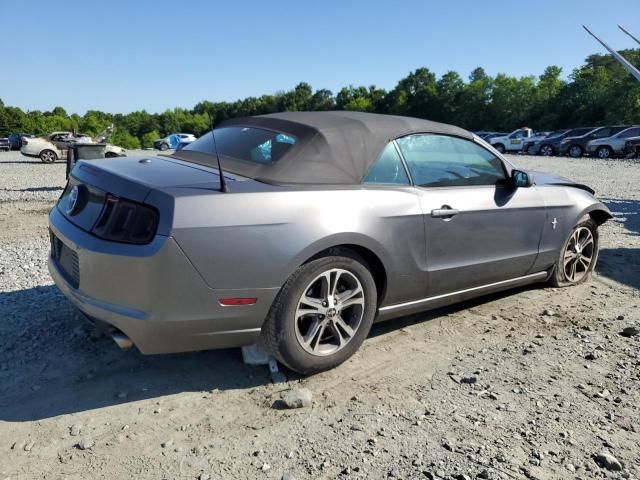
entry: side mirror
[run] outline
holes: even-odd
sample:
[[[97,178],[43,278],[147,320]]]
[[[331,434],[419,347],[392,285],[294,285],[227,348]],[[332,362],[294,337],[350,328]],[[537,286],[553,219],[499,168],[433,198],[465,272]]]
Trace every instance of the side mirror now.
[[[531,180],[529,176],[526,172],[519,170],[513,169],[511,175],[513,186],[517,188],[522,187],[530,187],[532,184]]]

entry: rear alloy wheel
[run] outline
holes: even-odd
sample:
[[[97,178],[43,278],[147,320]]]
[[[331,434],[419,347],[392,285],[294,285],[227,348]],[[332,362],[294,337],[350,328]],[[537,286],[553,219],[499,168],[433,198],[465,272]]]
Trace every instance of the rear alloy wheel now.
[[[54,163],[58,158],[57,154],[54,151],[50,150],[43,150],[40,154],[39,156],[42,162],[45,163]]]
[[[603,159],[608,159],[612,157],[612,152],[610,147],[606,146],[602,146],[597,149],[596,154],[598,158]]]
[[[499,153],[504,154],[506,150],[503,144],[497,144],[493,146]]]
[[[581,146],[577,145],[572,145],[569,149],[568,151],[569,155],[573,158],[579,158],[583,156],[583,150]]]
[[[565,243],[560,256],[556,264],[555,270],[551,280],[552,285],[556,287],[575,285],[585,282],[590,276],[594,268],[598,257],[599,241],[598,237],[597,226],[593,220],[589,219],[577,225],[571,232]]]
[[[552,156],[553,154],[553,147],[550,145],[546,144],[541,147],[540,150],[541,155],[546,156]]]
[[[285,283],[273,305],[262,330],[267,344],[273,354],[281,363],[302,374],[313,374],[333,368],[348,359],[360,346],[368,334],[377,308],[377,293],[374,280],[363,260],[347,252],[337,252],[341,255],[324,257],[301,266]]]

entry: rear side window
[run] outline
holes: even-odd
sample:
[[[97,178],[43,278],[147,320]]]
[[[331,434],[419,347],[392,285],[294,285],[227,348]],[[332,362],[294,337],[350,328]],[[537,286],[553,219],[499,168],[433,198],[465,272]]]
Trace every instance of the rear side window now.
[[[604,128],[595,132],[590,135],[591,138],[606,138],[612,135],[613,134],[612,129],[608,128]]]
[[[376,161],[370,168],[363,181],[366,184],[386,184],[409,185],[409,179],[401,159],[395,146],[393,143],[389,143],[385,148]]]
[[[215,138],[217,150],[220,155],[257,163],[267,164],[272,163],[283,157],[290,149],[294,147],[297,141],[296,137],[285,133],[251,127],[223,127],[215,130]],[[214,146],[211,131],[187,146],[182,150],[193,151],[210,154],[214,153]]]
[[[634,127],[623,131],[620,135],[621,138],[627,138],[636,136],[640,136],[640,128],[636,127]]]
[[[488,185],[495,185],[505,180],[506,176],[502,162],[488,150],[471,141],[454,137],[439,135],[423,134],[425,135],[412,135],[398,139],[397,143],[407,163],[414,184],[425,187],[477,186]]]

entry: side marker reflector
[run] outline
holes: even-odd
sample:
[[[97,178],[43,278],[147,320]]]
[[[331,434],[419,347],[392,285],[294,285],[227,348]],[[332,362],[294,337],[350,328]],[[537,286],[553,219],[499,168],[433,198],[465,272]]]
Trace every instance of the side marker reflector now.
[[[253,305],[257,303],[257,298],[224,298],[219,300],[219,304],[222,306],[242,306]]]

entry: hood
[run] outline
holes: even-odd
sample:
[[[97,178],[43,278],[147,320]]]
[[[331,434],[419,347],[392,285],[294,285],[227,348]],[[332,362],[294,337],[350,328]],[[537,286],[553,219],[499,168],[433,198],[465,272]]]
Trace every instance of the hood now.
[[[555,174],[544,172],[537,172],[533,171],[528,173],[532,176],[533,183],[537,185],[551,185],[572,187],[584,190],[592,194],[592,195],[596,192],[593,189],[583,184],[581,184],[569,179]]]

